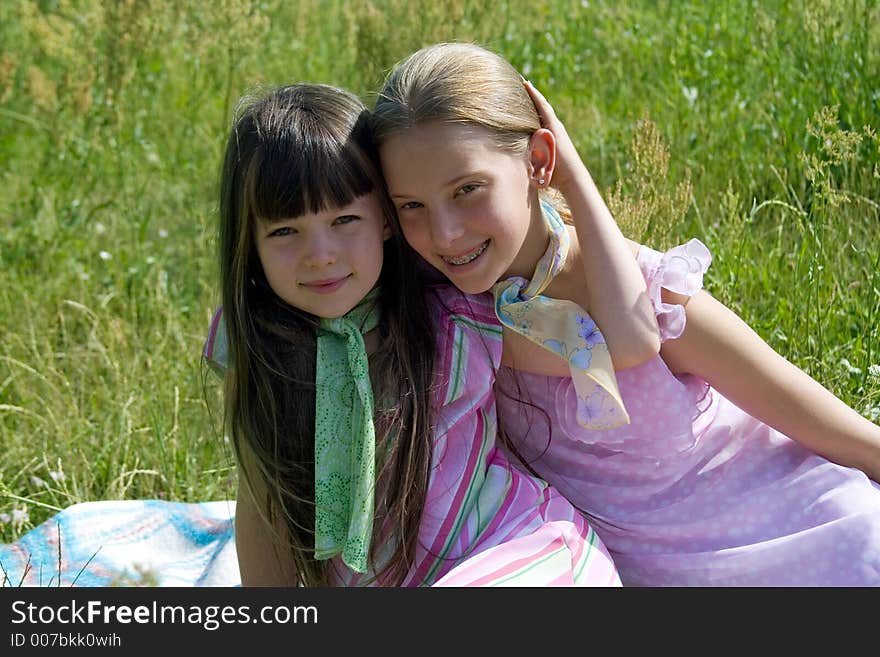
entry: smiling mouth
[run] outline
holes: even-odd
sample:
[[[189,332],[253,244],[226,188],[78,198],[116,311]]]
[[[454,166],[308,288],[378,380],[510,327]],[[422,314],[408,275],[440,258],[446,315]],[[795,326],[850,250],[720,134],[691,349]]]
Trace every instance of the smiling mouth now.
[[[490,240],[487,240],[474,250],[464,255],[454,257],[448,256],[441,256],[442,260],[448,264],[459,266],[471,262],[481,255],[485,251],[489,244]]]
[[[310,290],[321,293],[331,292],[334,291],[344,283],[351,276],[349,275],[337,278],[325,279],[301,283],[302,286]]]

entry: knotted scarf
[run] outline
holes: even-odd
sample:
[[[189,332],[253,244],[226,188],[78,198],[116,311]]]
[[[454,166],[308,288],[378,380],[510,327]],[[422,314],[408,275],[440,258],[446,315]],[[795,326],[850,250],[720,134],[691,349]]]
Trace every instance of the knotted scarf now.
[[[374,288],[359,305],[340,318],[321,319],[317,343],[316,378],[315,453],[315,559],[327,559],[341,553],[344,563],[356,572],[365,573],[372,534],[375,486],[375,435],[373,417],[373,394],[369,376],[368,361],[363,335],[377,326],[380,314],[377,300],[380,289]]]
[[[321,320],[317,339],[315,441],[315,559],[327,559],[342,553],[342,560],[355,571],[365,573],[372,532],[374,503],[375,439],[373,416],[373,396],[369,376],[367,355],[363,335],[377,326],[380,314],[377,302],[379,289],[375,288],[353,309],[341,318]],[[215,312],[203,354],[213,369],[222,376],[228,366],[227,339],[222,307]]]
[[[551,204],[541,201],[542,213],[551,235],[548,248],[538,263],[531,281],[516,276],[498,283],[493,288],[496,315],[504,326],[524,336],[536,344],[564,358],[568,362],[578,402],[577,420],[586,429],[610,429],[629,423],[629,417],[619,393],[610,355],[603,337],[595,323],[582,307],[572,301],[555,299],[541,295],[563,266],[570,246],[570,236],[564,222]]]

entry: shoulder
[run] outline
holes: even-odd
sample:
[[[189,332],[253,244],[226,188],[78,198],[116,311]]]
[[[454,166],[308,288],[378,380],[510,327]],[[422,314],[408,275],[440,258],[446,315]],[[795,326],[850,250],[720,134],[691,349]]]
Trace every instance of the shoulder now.
[[[671,248],[663,253],[647,246],[634,243],[636,251],[636,258],[648,283],[652,283],[655,279],[661,284],[669,289],[681,288],[683,294],[693,293],[701,287],[703,274],[707,271],[712,262],[712,256],[705,244],[698,239],[693,238],[685,243]]]
[[[216,309],[211,321],[203,347],[202,356],[214,372],[222,378],[228,366],[228,342],[226,334],[226,328],[222,305]]]
[[[683,332],[686,320],[685,308],[690,298],[702,289],[704,276],[712,262],[712,255],[704,243],[694,238],[683,244],[675,246],[664,252],[642,245],[638,248],[637,260],[646,283],[648,296],[653,307],[660,331],[661,342],[678,338]]]
[[[502,343],[502,327],[495,314],[493,297],[489,294],[466,295],[452,285],[430,285],[426,291],[434,319],[438,359],[438,371],[442,380],[474,383],[481,380],[483,385],[494,380],[494,372],[500,364]],[[453,388],[446,397],[446,403],[463,393],[459,386],[450,384]]]
[[[466,294],[449,284],[430,285],[426,290],[428,304],[437,323],[441,325],[453,322],[461,322],[472,324],[480,330],[484,330],[491,334],[498,333],[500,339],[500,323],[495,314],[493,297],[490,293],[486,293],[474,295]]]

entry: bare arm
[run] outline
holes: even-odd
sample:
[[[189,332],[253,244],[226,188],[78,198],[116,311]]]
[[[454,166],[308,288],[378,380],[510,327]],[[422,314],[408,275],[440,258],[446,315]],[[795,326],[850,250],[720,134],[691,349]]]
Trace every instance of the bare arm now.
[[[552,172],[552,183],[564,196],[571,210],[580,248],[585,278],[589,313],[602,331],[616,370],[633,367],[655,356],[660,348],[659,333],[652,305],[647,295],[645,281],[631,248],[624,237],[563,125],[556,116],[552,107],[530,83],[525,83],[526,88],[533,100],[543,125],[553,133],[556,143],[556,160]]]
[[[265,510],[261,510],[256,499],[265,500],[264,490],[254,477],[250,477],[254,487],[259,489],[252,491],[245,477],[243,469],[240,464],[238,469],[239,483],[235,517],[235,541],[241,578],[243,586],[297,586],[296,570],[292,558],[283,558],[284,549],[278,536],[284,536],[284,529],[280,527],[273,529],[267,521]]]
[[[778,354],[732,311],[702,290],[690,298],[663,289],[663,300],[668,303],[685,305],[687,321],[683,334],[677,339],[664,342],[660,354],[673,372],[694,374],[705,380],[746,412],[826,458],[842,465],[859,468],[875,481],[880,481],[880,428],[861,416],[804,372]]]

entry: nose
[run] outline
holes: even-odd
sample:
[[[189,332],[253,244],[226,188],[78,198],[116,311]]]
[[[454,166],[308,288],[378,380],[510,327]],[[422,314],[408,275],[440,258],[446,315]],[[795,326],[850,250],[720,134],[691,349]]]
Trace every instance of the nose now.
[[[338,250],[335,242],[332,237],[324,232],[318,232],[310,236],[306,251],[303,259],[306,266],[315,269],[331,265],[336,261]]]
[[[447,249],[453,246],[456,241],[464,235],[464,227],[460,218],[455,212],[447,209],[433,212],[429,219],[430,223],[431,237],[436,247],[441,250]]]

